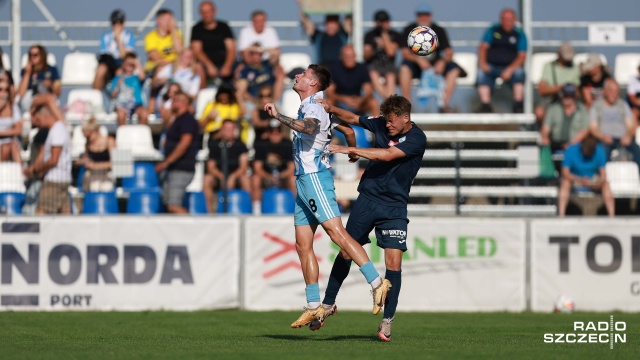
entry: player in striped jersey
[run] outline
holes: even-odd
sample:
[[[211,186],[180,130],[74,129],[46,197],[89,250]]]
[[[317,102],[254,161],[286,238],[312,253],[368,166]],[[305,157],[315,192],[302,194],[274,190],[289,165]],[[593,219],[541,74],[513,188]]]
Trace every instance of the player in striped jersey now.
[[[266,104],[264,109],[272,116],[289,127],[294,131],[294,157],[297,193],[294,222],[296,238],[296,245],[306,285],[305,289],[307,306],[302,314],[290,327],[296,328],[304,326],[314,320],[324,322],[326,312],[334,313],[336,309],[326,309],[321,305],[318,278],[319,273],[317,260],[313,248],[313,236],[320,223],[330,238],[354,260],[371,286],[374,304],[373,313],[378,314],[383,306],[390,287],[389,280],[382,280],[364,249],[346,231],[342,223],[335,195],[333,179],[331,174],[327,148],[331,138],[331,129],[335,128],[342,132],[355,143],[354,131],[347,125],[331,121],[330,116],[316,100],[321,99],[331,80],[329,71],[319,65],[311,64],[304,72],[296,76],[293,88],[301,98],[301,105],[298,111],[298,119],[294,119],[279,113],[273,103]]]

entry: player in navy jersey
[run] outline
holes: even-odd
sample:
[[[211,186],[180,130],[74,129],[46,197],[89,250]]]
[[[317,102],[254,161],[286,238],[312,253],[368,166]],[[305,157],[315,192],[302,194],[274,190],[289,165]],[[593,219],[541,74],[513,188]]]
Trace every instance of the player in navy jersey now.
[[[373,313],[378,314],[382,307],[390,287],[389,281],[381,278],[362,246],[351,237],[343,226],[335,195],[333,179],[331,174],[327,148],[331,138],[331,129],[336,128],[347,135],[349,131],[353,135],[353,130],[347,125],[332,120],[329,115],[318,102],[324,98],[323,91],[329,86],[331,75],[327,69],[312,63],[303,73],[296,75],[293,87],[300,97],[301,101],[297,119],[290,118],[278,112],[274,103],[265,104],[264,110],[277,120],[294,130],[293,146],[297,193],[294,220],[296,239],[296,249],[299,256],[306,285],[305,292],[307,300],[307,306],[301,316],[291,324],[291,328],[298,328],[317,320],[323,323],[327,309],[321,305],[318,281],[319,273],[317,260],[313,250],[313,237],[319,224],[323,227],[329,237],[360,266],[360,270],[372,288],[373,302]],[[333,312],[334,308],[329,308],[328,312]]]
[[[411,102],[402,96],[392,95],[381,104],[380,109],[382,116],[376,117],[360,116],[331,105],[326,102],[321,102],[325,110],[350,125],[358,125],[374,133],[375,137],[375,148],[362,148],[334,145],[328,147],[331,153],[339,153],[366,158],[369,162],[358,187],[359,196],[349,217],[346,228],[347,232],[361,244],[369,243],[369,234],[374,228],[378,246],[385,250],[386,279],[390,280],[392,286],[387,295],[383,319],[378,329],[378,338],[388,342],[391,338],[391,326],[396,310],[401,284],[401,262],[403,252],[407,250],[407,204],[411,185],[420,167],[426,147],[426,135],[410,120]],[[342,283],[348,275],[352,261],[345,252],[341,251],[335,259],[323,301],[325,309],[336,309],[335,300]],[[323,326],[324,320],[310,323],[310,330],[316,330]],[[336,311],[325,311],[325,319]]]

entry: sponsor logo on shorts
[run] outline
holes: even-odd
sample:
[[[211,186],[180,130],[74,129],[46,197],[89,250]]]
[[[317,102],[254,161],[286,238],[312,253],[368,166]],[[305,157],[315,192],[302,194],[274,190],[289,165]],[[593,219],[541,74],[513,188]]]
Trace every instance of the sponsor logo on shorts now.
[[[407,233],[405,230],[382,230],[382,235],[384,236],[388,236],[391,238],[393,238],[406,239]]]

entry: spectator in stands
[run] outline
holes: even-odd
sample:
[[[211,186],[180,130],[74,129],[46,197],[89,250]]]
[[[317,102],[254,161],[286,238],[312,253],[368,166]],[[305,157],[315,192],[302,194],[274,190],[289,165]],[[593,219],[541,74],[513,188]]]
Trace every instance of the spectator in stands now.
[[[116,110],[118,125],[125,125],[128,119],[135,113],[138,117],[139,124],[147,124],[148,113],[143,104],[142,86],[145,76],[142,66],[135,53],[127,53],[123,60],[121,68],[121,74],[114,77],[108,90],[113,101]]]
[[[12,161],[20,163],[22,162],[19,143],[22,132],[22,121],[19,113],[14,106],[11,95],[11,88],[8,79],[0,79],[0,161]]]
[[[179,55],[176,61],[161,68],[154,74],[152,82],[152,87],[160,87],[159,95],[160,97],[166,93],[169,83],[178,83],[183,93],[189,96],[191,103],[195,100],[199,91],[204,83],[204,74],[201,68],[197,64],[194,58],[193,53],[190,49],[185,48]]]
[[[188,210],[183,207],[183,200],[187,187],[193,179],[195,172],[196,156],[199,148],[198,143],[198,136],[199,130],[197,121],[189,111],[191,106],[190,99],[186,94],[180,92],[173,98],[172,107],[175,119],[167,130],[164,148],[165,159],[157,164],[155,168],[158,173],[164,172],[163,181],[163,199],[169,213],[180,214],[187,214]]]
[[[237,128],[234,122],[230,120],[224,120],[220,132],[220,139],[209,139],[209,158],[207,162],[207,173],[204,178],[204,182],[203,191],[207,200],[207,206],[209,211],[211,210],[210,205],[213,200],[213,190],[220,188],[226,183],[226,189],[235,189],[239,187],[251,194],[251,182],[247,172],[249,168],[248,149],[241,141],[238,141]]]
[[[172,103],[175,95],[181,92],[181,88],[179,84],[173,82],[168,84],[167,91],[163,94],[161,103],[159,107],[160,116],[161,116],[163,127],[165,130],[169,127],[175,118],[172,109]]]
[[[557,52],[559,58],[544,65],[542,73],[542,77],[538,85],[538,93],[541,97],[541,102],[535,107],[535,114],[538,119],[544,119],[546,110],[552,103],[556,103],[560,101],[563,86],[570,83],[576,87],[580,85],[580,71],[578,66],[573,63],[574,50],[569,43],[565,42],[560,45]]]
[[[446,30],[432,21],[432,9],[428,4],[422,3],[416,9],[416,22],[410,24],[403,29],[403,38],[406,39],[411,31],[418,26],[427,26],[434,30],[438,38],[438,44],[437,51],[427,57],[415,55],[409,48],[406,41],[401,42],[403,62],[399,70],[399,82],[402,94],[406,99],[411,99],[411,85],[412,79],[420,79],[422,71],[427,70],[433,67],[435,73],[444,77],[445,83],[443,107],[439,112],[452,112],[448,105],[456,85],[456,81],[458,77],[466,77],[467,75],[465,71],[453,61],[453,50],[450,44]]]
[[[259,142],[267,140],[267,131],[269,130],[271,122],[274,118],[266,111],[264,110],[264,106],[269,103],[273,102],[273,87],[266,85],[261,87],[258,94],[258,100],[257,105],[253,110],[251,114],[251,120],[255,136],[254,147]]]
[[[630,81],[627,88],[628,99],[633,114],[636,121],[640,121],[640,64],[638,64],[638,72]]]
[[[560,217],[564,217],[572,189],[595,191],[601,193],[609,216],[614,216],[615,210],[613,195],[606,177],[605,166],[607,161],[604,149],[593,136],[588,136],[579,143],[570,145],[565,151],[562,169],[560,186],[558,196],[558,209]]]
[[[284,87],[284,72],[281,66],[275,61],[276,57],[272,57],[268,60],[263,59],[262,55],[265,50],[255,43],[254,45],[245,50],[247,59],[243,64],[236,81],[237,93],[238,101],[244,101],[248,108],[252,109],[257,97],[259,89],[266,85],[272,86],[274,90],[273,95],[276,102],[280,97]]]
[[[176,25],[176,21],[171,10],[163,8],[157,11],[156,16],[156,28],[145,36],[144,43],[147,60],[144,69],[149,77],[152,77],[157,70],[175,61],[184,48],[183,45],[182,34]],[[155,99],[161,87],[152,87],[149,102],[149,113],[155,112]]]
[[[620,93],[620,87],[614,79],[610,78],[604,82],[603,96],[594,102],[589,112],[591,134],[604,145],[606,151],[607,159],[611,159],[612,150],[623,148],[630,153],[636,163],[640,166],[640,148],[636,143],[635,138],[637,123],[633,117],[629,105],[619,97]]]
[[[267,15],[263,10],[257,10],[251,13],[252,25],[245,27],[240,31],[238,39],[238,47],[242,55],[243,60],[248,63],[250,58],[249,53],[256,45],[264,50],[263,59],[271,59],[272,64],[278,64],[280,53],[280,41],[276,30],[272,27],[266,25]]]
[[[294,172],[293,153],[293,142],[284,136],[282,126],[277,120],[271,128],[267,132],[267,140],[256,143],[255,150],[255,155],[253,163],[252,188],[253,209],[261,209],[262,188],[285,188],[296,194],[296,188]]]
[[[498,77],[512,85],[514,102],[513,111],[517,113],[523,112],[524,80],[525,74],[523,68],[526,56],[527,46],[527,39],[522,29],[516,26],[516,15],[514,9],[504,9],[501,13],[500,23],[492,26],[484,32],[478,51],[479,69],[477,83],[481,106],[478,112],[494,112],[491,103],[491,91]]]
[[[71,149],[71,140],[64,121],[64,116],[57,104],[56,98],[51,94],[41,94],[33,99],[33,115],[39,125],[43,127],[49,128],[47,138],[34,163],[25,169],[24,173],[27,178],[33,178],[35,174],[44,174],[44,181],[40,193],[36,211],[37,214],[54,214],[59,213],[70,214],[71,207],[68,190],[72,180],[71,173],[72,166]]]
[[[104,86],[116,75],[116,72],[121,65],[123,58],[127,53],[135,51],[135,37],[133,33],[124,28],[125,20],[125,12],[120,9],[116,9],[111,13],[110,20],[112,25],[111,30],[102,35],[100,45],[100,52],[98,58],[98,65],[95,76],[93,86],[94,89],[103,90]]]
[[[241,131],[241,141],[246,144],[248,135],[248,124],[243,130],[241,125],[244,113],[244,104],[237,101],[232,85],[226,84],[222,84],[216,93],[214,101],[207,104],[203,112],[203,116],[200,120],[200,126],[204,128],[204,132],[209,134],[209,139],[219,139],[219,131],[224,120],[232,120]]]
[[[605,81],[611,77],[610,73],[602,63],[600,56],[597,54],[589,54],[586,62],[582,64],[582,72],[583,74],[580,79],[581,94],[587,108],[590,108],[595,101],[602,97]]]
[[[564,150],[570,145],[581,142],[589,133],[589,116],[585,107],[577,101],[577,89],[575,85],[571,84],[565,84],[559,93],[560,101],[552,103],[546,113],[544,121],[541,130],[541,145],[550,145],[553,151]]]
[[[300,7],[300,18],[306,33],[315,49],[318,63],[328,67],[331,63],[339,61],[340,53],[340,49],[348,43],[349,32],[341,26],[339,15],[332,14],[326,15],[324,23],[324,30],[319,30],[316,25],[302,9],[301,0],[297,0]],[[350,31],[350,24],[348,28]]]
[[[35,215],[37,205],[39,198],[39,196],[43,183],[42,179],[44,174],[40,172],[31,171],[25,171],[26,179],[26,186],[27,190],[25,196],[25,201],[23,207],[23,214],[28,215]],[[32,129],[37,129],[36,133],[30,141],[29,145],[29,158],[27,168],[34,165],[39,156],[40,152],[44,145],[48,136],[49,128],[41,125],[38,117],[33,108],[30,113],[31,117],[30,120]]]
[[[365,34],[364,41],[363,57],[370,70],[370,75],[374,88],[382,98],[386,98],[396,92],[396,78],[395,55],[400,46],[403,41],[400,34],[391,28],[390,21],[391,19],[389,13],[384,10],[379,10],[374,14],[375,28]],[[381,83],[381,77],[384,81],[384,84]]]
[[[25,67],[21,72],[21,81],[18,88],[18,93],[21,99],[22,111],[29,111],[33,97],[38,94],[47,93],[52,93],[58,98],[61,93],[61,85],[59,72],[56,67],[52,66],[47,63],[47,51],[42,45],[35,45],[30,47],[28,54],[29,58]]]
[[[224,82],[231,82],[233,79],[233,69],[236,53],[236,46],[234,38],[230,28],[227,23],[216,19],[217,9],[215,5],[212,1],[203,1],[199,7],[201,21],[194,25],[191,33],[190,46],[195,56],[202,66],[207,78],[203,80],[203,84],[207,84],[207,80],[214,80],[219,78]]]
[[[341,50],[340,61],[332,63],[329,69],[332,75],[333,82],[326,91],[326,96],[328,100],[340,107],[361,115],[367,112],[373,116],[379,115],[379,104],[373,94],[373,89],[369,72],[364,64],[357,62],[355,51],[352,45],[345,45]]]
[[[99,129],[100,125],[97,122],[95,118],[92,118],[82,126],[82,131],[87,140],[84,153],[80,162],[85,168],[82,184],[83,191],[106,192],[113,191],[114,185],[113,180],[110,173],[111,169],[111,162],[110,153],[115,147],[115,142],[114,138],[100,134]]]

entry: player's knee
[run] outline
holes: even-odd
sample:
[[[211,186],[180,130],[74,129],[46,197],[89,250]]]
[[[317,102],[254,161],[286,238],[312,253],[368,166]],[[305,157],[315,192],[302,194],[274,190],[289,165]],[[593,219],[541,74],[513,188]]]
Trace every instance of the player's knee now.
[[[351,258],[347,253],[346,251],[341,249],[340,252],[340,256],[345,260],[351,260]]]

